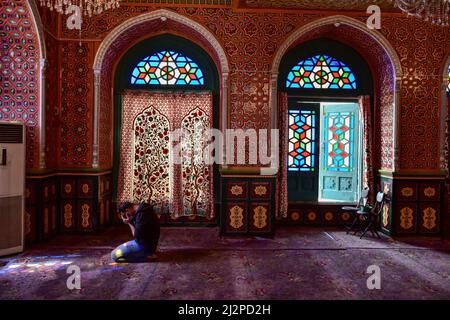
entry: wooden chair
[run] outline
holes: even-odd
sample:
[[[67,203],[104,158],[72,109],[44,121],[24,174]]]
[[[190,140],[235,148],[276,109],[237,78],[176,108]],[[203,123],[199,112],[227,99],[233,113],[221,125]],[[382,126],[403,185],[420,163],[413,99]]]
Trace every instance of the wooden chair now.
[[[385,196],[383,192],[378,192],[376,198],[376,203],[370,211],[363,211],[361,210],[356,212],[356,217],[362,217],[365,223],[365,226],[362,234],[360,237],[361,240],[365,234],[369,231],[374,235],[375,235],[379,238],[381,238],[378,232],[378,225],[379,217],[381,216],[382,212],[385,202]]]
[[[347,227],[347,234],[351,231],[352,231],[358,222],[359,216],[355,213],[361,210],[367,203],[370,189],[367,187],[361,191],[361,195],[357,205],[355,206],[346,206],[342,207],[342,210],[346,211],[352,214],[353,218],[351,225]]]

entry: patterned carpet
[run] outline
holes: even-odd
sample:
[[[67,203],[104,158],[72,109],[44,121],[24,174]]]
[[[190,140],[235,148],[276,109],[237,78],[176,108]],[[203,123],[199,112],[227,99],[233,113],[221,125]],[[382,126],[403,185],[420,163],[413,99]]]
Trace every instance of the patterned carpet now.
[[[444,251],[441,240],[394,240],[383,236],[381,240],[369,237],[361,240],[338,229],[279,228],[274,239],[256,238],[219,238],[217,228],[162,228],[160,248],[162,252],[155,262],[119,265],[110,262],[110,251],[122,242],[129,239],[128,229],[124,228],[112,228],[98,236],[59,236],[45,243],[33,246],[23,254],[0,259],[0,299],[450,299],[450,251]],[[381,290],[367,290],[366,281],[369,276],[366,272],[368,265],[378,265],[381,269]],[[68,290],[66,284],[68,276],[66,272],[68,265],[78,265],[81,271],[81,290]]]

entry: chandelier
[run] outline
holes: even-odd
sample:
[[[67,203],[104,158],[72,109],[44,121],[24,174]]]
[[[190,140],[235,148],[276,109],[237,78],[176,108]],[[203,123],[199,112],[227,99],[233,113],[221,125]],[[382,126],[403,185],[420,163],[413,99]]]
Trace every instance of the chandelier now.
[[[449,26],[450,0],[391,0],[391,2],[395,2],[395,6],[410,16],[414,16],[430,22],[437,25],[445,26]]]
[[[40,5],[48,7],[50,10],[54,10],[62,14],[67,14],[71,12],[70,8],[74,6],[79,8],[82,14],[90,17],[94,14],[97,15],[101,13],[106,10],[118,8],[120,0],[40,0]]]

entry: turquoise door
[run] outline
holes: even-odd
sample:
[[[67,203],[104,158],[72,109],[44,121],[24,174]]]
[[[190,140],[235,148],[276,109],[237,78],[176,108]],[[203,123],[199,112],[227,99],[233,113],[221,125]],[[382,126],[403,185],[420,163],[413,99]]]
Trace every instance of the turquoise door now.
[[[319,177],[319,200],[332,200],[353,202],[357,200],[359,185],[358,169],[359,165],[359,112],[357,103],[321,103],[321,132],[320,136],[321,146],[321,151]]]

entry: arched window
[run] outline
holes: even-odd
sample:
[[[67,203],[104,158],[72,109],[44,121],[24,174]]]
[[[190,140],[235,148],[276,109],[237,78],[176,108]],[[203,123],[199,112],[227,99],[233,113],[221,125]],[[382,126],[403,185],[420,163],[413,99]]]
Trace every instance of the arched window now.
[[[179,165],[167,159],[175,154],[176,150],[172,144],[167,145],[168,131],[184,129],[194,124],[202,124],[204,128],[219,128],[220,81],[216,65],[208,52],[190,40],[172,34],[161,34],[141,41],[124,53],[117,65],[114,80],[115,129],[114,134],[114,165],[117,169],[114,175],[114,194],[117,194],[117,200],[147,201],[152,203],[156,211],[162,214],[214,216],[213,202],[219,199],[220,180],[213,177],[219,177],[218,166],[199,162],[193,164],[187,163],[183,157]],[[181,151],[191,152],[190,145],[182,144],[193,140],[207,143],[203,139],[206,135],[193,139],[196,132],[184,132],[180,143]],[[123,153],[133,157],[122,157]]]
[[[365,161],[363,149],[364,128],[360,119],[367,114],[362,113],[358,102],[360,96],[371,96],[373,92],[373,80],[369,66],[355,49],[329,39],[316,39],[300,44],[289,51],[283,58],[280,65],[280,77],[278,81],[279,88],[283,89],[288,93],[287,106],[288,120],[281,136],[286,146],[286,158],[288,197],[289,201],[342,201],[351,202],[356,201],[363,184],[363,169]]]
[[[286,84],[287,88],[320,89],[356,89],[357,86],[355,76],[350,68],[345,63],[327,55],[321,54],[300,61],[292,68],[287,77]]]
[[[131,84],[170,85],[178,85],[183,86],[190,85],[195,86],[200,85],[204,85],[204,77],[201,68],[192,59],[177,52],[164,50],[157,52],[150,56],[148,56],[141,60],[132,71],[131,80]]]

